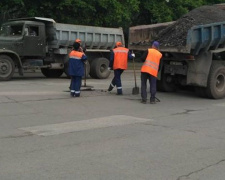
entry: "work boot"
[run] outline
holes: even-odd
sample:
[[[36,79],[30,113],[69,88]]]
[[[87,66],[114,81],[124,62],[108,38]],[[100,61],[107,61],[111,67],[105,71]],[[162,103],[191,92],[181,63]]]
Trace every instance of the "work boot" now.
[[[108,89],[109,92],[113,90],[114,87],[111,83]]]
[[[123,91],[121,86],[120,88],[117,88],[117,95],[123,95]]]
[[[146,104],[147,102],[147,101],[143,99],[142,98],[141,103]]]
[[[117,95],[123,95],[123,93],[122,89],[117,89]]]
[[[74,91],[73,93],[72,91],[70,94],[71,97],[74,97],[75,95]]]
[[[156,104],[155,97],[151,97],[150,100],[150,104]]]
[[[75,97],[80,97],[80,94],[76,93],[78,94],[75,93]]]

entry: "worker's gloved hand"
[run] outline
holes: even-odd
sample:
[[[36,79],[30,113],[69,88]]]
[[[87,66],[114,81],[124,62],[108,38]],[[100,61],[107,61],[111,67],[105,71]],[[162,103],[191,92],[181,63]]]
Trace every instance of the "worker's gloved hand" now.
[[[84,52],[82,47],[79,47],[78,51],[80,52]]]
[[[108,67],[109,72],[111,70],[113,69],[110,67]]]
[[[134,58],[135,58],[135,54],[133,53],[130,55]]]

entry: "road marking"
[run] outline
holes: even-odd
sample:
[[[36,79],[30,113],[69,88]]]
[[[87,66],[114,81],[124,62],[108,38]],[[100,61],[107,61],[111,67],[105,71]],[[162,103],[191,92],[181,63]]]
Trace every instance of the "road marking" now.
[[[152,119],[147,119],[134,117],[130,116],[120,115],[116,115],[114,116],[110,116],[85,120],[79,121],[69,122],[56,124],[52,124],[40,126],[27,127],[19,128],[19,129],[35,134],[35,135],[44,136],[56,135],[61,134],[87,130],[93,129],[110,127],[126,125],[140,123],[146,122],[153,121]]]

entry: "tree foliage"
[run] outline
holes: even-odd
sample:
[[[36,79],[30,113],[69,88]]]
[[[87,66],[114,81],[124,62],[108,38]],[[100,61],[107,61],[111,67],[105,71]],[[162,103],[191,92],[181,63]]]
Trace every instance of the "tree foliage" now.
[[[33,16],[53,18],[56,22],[65,23],[89,25],[97,26],[114,27],[122,27],[126,29],[130,26],[138,25],[143,24],[149,24],[170,21],[176,20],[189,11],[195,8],[203,5],[221,3],[225,0],[90,0],[47,0],[43,1],[37,0],[0,0],[0,23],[5,21],[10,18],[29,17],[35,17]]]

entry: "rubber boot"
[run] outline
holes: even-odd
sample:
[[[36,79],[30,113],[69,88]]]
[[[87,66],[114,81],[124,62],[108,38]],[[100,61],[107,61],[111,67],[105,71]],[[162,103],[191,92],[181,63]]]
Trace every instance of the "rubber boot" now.
[[[108,91],[112,91],[114,87],[111,83],[108,89]]]
[[[155,97],[151,97],[150,100],[150,104],[156,104]]]
[[[123,95],[122,89],[117,89],[117,95]]]

